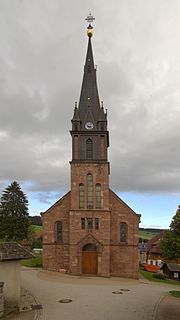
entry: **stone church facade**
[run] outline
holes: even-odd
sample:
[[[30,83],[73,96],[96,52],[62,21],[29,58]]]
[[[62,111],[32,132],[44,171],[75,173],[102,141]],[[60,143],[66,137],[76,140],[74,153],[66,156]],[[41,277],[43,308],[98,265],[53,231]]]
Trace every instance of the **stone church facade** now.
[[[71,190],[46,211],[42,215],[44,232],[43,237],[43,265],[45,269],[58,271],[65,270],[71,274],[96,274],[100,276],[119,276],[133,278],[138,278],[138,232],[140,216],[136,213],[109,188],[109,182],[110,166],[108,160],[109,134],[107,127],[107,114],[104,109],[100,104],[96,79],[96,70],[94,63],[91,40],[92,36],[92,27],[90,23],[88,27],[88,46],[81,92],[78,106],[75,106],[74,113],[72,120],[72,128],[71,132],[72,140],[72,159],[70,163],[71,169]]]

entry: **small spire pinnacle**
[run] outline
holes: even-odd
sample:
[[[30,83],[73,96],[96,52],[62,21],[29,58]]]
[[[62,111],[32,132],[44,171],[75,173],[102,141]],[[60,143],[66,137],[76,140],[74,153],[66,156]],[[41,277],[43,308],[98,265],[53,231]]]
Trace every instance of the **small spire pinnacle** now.
[[[91,14],[91,11],[85,20],[87,21],[88,25],[87,30],[87,34],[90,39],[91,38],[93,34],[93,29],[92,24],[95,19]]]

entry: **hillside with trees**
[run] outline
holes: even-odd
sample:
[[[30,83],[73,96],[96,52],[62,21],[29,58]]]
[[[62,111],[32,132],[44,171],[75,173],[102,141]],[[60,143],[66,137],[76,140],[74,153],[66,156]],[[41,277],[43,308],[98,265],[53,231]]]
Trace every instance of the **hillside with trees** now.
[[[168,260],[173,260],[177,262],[178,263],[180,259],[180,207],[179,205],[175,215],[173,217],[170,225],[170,229],[165,231],[165,235],[162,241],[161,242],[161,250],[164,258]]]

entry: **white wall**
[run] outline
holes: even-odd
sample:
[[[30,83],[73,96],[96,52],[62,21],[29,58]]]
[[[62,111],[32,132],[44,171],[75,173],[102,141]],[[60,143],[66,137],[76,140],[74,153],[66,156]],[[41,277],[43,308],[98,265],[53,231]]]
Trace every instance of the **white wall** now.
[[[19,305],[20,299],[20,262],[18,261],[2,261],[4,262],[0,262],[0,281],[4,281],[4,292],[5,304],[8,305],[14,306],[14,307]]]
[[[156,260],[150,259],[146,262],[149,264],[161,266],[162,260]]]

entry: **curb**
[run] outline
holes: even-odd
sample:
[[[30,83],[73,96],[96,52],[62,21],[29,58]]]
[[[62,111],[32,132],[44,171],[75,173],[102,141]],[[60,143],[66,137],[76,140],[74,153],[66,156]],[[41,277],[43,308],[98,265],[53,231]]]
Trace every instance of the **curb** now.
[[[157,315],[158,309],[161,303],[168,295],[169,294],[164,294],[166,295],[161,296],[157,303],[156,303],[153,311],[152,320],[157,320],[155,319],[159,320],[157,318]]]

